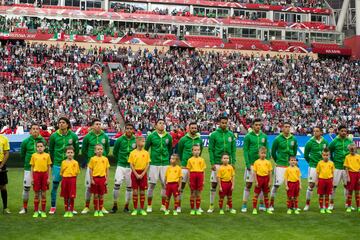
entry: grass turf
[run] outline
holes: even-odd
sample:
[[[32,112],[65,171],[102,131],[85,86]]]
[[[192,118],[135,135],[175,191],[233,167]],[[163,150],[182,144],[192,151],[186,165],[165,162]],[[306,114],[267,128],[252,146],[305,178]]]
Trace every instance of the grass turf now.
[[[158,185],[154,194],[153,208],[154,212],[146,216],[131,216],[120,211],[116,214],[106,216],[102,218],[93,218],[93,212],[87,215],[78,215],[71,219],[63,217],[63,199],[58,197],[56,214],[45,219],[32,219],[33,201],[33,192],[31,192],[29,203],[29,211],[25,216],[17,213],[22,205],[21,195],[22,191],[23,169],[16,168],[10,169],[8,173],[9,179],[8,191],[9,197],[9,207],[12,211],[11,215],[0,215],[0,239],[64,239],[139,239],[188,239],[272,239],[354,239],[359,237],[360,232],[359,225],[360,213],[345,213],[344,207],[343,188],[341,187],[337,190],[336,203],[336,210],[331,214],[320,215],[318,208],[316,191],[313,195],[311,210],[307,212],[303,212],[299,215],[286,215],[286,196],[284,186],[279,189],[275,203],[275,215],[268,215],[261,212],[254,217],[251,213],[251,196],[248,205],[248,213],[240,213],[244,183],[243,178],[244,166],[241,149],[237,154],[239,160],[236,166],[236,184],[233,196],[234,207],[239,211],[235,216],[228,213],[224,215],[218,215],[218,209],[212,214],[205,213],[201,216],[189,216],[189,187],[186,187],[182,205],[183,211],[179,216],[165,216],[159,211],[160,205],[160,186]],[[77,197],[75,204],[76,211],[80,212],[84,206],[84,169],[78,178]],[[204,190],[202,196],[202,208],[206,211],[209,204],[209,182],[210,166],[207,149],[202,156],[207,160],[208,166]],[[105,207],[109,210],[112,206],[112,189],[114,180],[109,182],[108,193],[105,197]],[[304,206],[307,182],[304,178],[299,201],[300,208]],[[124,187],[122,187],[119,205],[120,209],[124,201]],[[110,180],[114,177],[115,167],[112,166]],[[47,206],[50,206],[50,193],[48,191]],[[173,207],[173,200],[169,206]],[[216,195],[216,207],[218,197]]]

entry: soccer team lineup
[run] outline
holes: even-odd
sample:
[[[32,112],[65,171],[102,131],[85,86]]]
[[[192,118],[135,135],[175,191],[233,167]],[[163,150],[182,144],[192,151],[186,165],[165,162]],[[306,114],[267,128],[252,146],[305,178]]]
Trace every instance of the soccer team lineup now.
[[[291,134],[291,124],[284,121],[281,126],[281,132],[269,147],[268,137],[262,130],[262,119],[254,119],[249,130],[244,139],[243,153],[245,168],[244,173],[235,168],[236,158],[236,138],[233,132],[228,129],[229,119],[225,116],[220,116],[217,123],[219,127],[210,134],[208,147],[210,162],[210,167],[202,156],[203,146],[197,123],[193,122],[188,125],[187,132],[174,147],[172,136],[166,131],[165,120],[157,119],[153,131],[145,137],[135,133],[133,123],[125,123],[125,133],[114,142],[113,155],[117,163],[114,180],[109,177],[110,166],[108,158],[110,147],[109,138],[102,129],[101,119],[92,119],[91,129],[82,141],[81,152],[86,158],[85,191],[85,205],[83,210],[79,213],[74,208],[75,199],[78,198],[77,185],[77,177],[80,172],[80,167],[77,159],[80,150],[78,136],[72,131],[69,119],[61,116],[57,122],[57,130],[52,134],[47,142],[40,134],[39,124],[31,123],[30,136],[21,143],[21,158],[24,163],[24,174],[22,198],[23,205],[19,213],[25,215],[31,211],[33,218],[46,218],[47,214],[53,215],[60,210],[65,218],[72,218],[75,214],[92,214],[97,218],[109,213],[114,214],[121,210],[132,216],[140,215],[145,216],[156,210],[152,207],[154,191],[157,184],[161,189],[161,211],[165,215],[189,214],[193,215],[216,214],[237,214],[237,207],[233,205],[233,192],[235,188],[243,189],[242,206],[238,209],[244,214],[276,214],[275,204],[287,204],[286,214],[303,214],[310,209],[310,201],[313,194],[318,194],[318,202],[312,204],[313,209],[318,209],[320,214],[330,214],[334,211],[360,212],[360,156],[352,139],[348,134],[346,126],[338,126],[337,135],[330,143],[322,137],[322,128],[314,127],[312,136],[305,146],[304,156],[309,165],[307,185],[301,184],[301,174],[296,157],[298,146],[295,136]],[[1,150],[0,155],[0,183],[4,214],[12,213],[7,205],[7,188],[8,180],[6,163],[9,159],[10,141],[4,136],[0,135]],[[340,208],[334,209],[334,202],[337,186],[344,185],[345,210]],[[108,187],[112,182],[114,186],[112,190],[113,206],[109,211],[104,208],[104,195],[109,193]],[[286,189],[286,203],[275,202],[279,186]],[[204,192],[210,194],[209,209],[203,209],[201,202]],[[181,201],[187,186],[190,190],[190,202]],[[64,209],[57,208],[58,190],[64,202]],[[299,194],[304,194],[307,198],[303,208],[299,206]],[[245,178],[245,185],[235,185],[235,178]],[[50,209],[48,209],[46,195],[47,190],[51,191]],[[120,195],[126,196],[123,208],[118,205]],[[204,190],[204,184],[208,180],[210,184],[210,193]],[[205,179],[205,171],[211,171],[210,179]],[[182,207],[190,205],[190,211],[186,213]],[[34,200],[30,199],[30,191],[34,191]],[[356,205],[351,204],[354,196]],[[125,192],[121,193],[123,185]],[[217,194],[218,201],[214,202]]]

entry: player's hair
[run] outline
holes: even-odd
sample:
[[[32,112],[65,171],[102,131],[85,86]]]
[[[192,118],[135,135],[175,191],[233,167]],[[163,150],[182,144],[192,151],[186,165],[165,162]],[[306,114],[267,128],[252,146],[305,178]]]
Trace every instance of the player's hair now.
[[[38,123],[34,122],[32,122],[30,126],[30,130],[33,126],[40,126]]]
[[[93,126],[96,122],[100,122],[101,124],[101,120],[97,118],[94,118],[91,122],[91,126]]]
[[[176,163],[179,164],[180,160],[180,158],[179,154],[173,153],[175,154],[173,154],[170,156],[176,159]]]
[[[221,120],[225,120],[228,121],[229,120],[227,116],[223,115],[219,117],[219,123]]]
[[[267,148],[263,146],[259,148],[259,152],[267,152]]]
[[[347,130],[347,127],[345,125],[341,125],[338,127],[338,131],[342,131],[340,130],[345,129]]]
[[[313,132],[316,128],[319,129],[322,133],[322,128],[319,126],[314,126],[313,128]]]
[[[161,118],[159,118],[158,120],[157,118],[156,125],[161,121],[163,121],[165,124],[165,120]]]
[[[136,137],[137,142],[139,140],[145,139],[145,137],[141,135],[137,136]]]
[[[228,156],[230,159],[230,154],[227,152],[223,152],[221,158],[225,157],[223,156]]]
[[[284,127],[286,125],[290,125],[291,127],[291,123],[289,121],[285,121],[282,123],[282,127]]]
[[[36,146],[39,144],[43,144],[41,145],[45,146],[45,143],[41,141],[37,141],[39,142],[36,142]]]
[[[355,143],[352,143],[348,145],[348,149],[350,150],[350,148],[355,147],[356,150],[357,147]]]
[[[199,144],[195,144],[192,146],[192,150],[196,147],[197,147],[201,148]]]
[[[96,147],[101,147],[103,150],[104,148],[102,144],[96,144],[95,147],[96,150]]]
[[[291,159],[295,159],[297,162],[298,160],[295,155],[290,155],[289,158],[289,162]]]
[[[67,152],[69,150],[75,151],[75,148],[72,146],[68,146],[67,148],[66,146],[66,151],[64,152]]]
[[[125,128],[129,126],[131,126],[134,130],[134,125],[132,123],[128,122],[125,124]]]
[[[69,119],[65,117],[60,117],[58,121],[58,125],[61,120],[62,120],[66,122],[68,126],[68,130],[69,129],[71,128],[71,124]]]
[[[329,153],[330,152],[329,148],[326,147],[323,149],[323,153]]]
[[[252,125],[253,125],[257,122],[261,122],[261,119],[260,118],[256,118],[252,121]]]
[[[188,124],[190,125],[188,126],[195,125],[197,126],[197,122],[192,122]]]

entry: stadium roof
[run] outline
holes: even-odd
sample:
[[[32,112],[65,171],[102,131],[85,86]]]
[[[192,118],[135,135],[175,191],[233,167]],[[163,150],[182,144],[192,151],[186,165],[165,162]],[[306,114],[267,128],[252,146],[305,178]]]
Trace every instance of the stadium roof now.
[[[342,5],[344,0],[327,0],[327,1],[332,8],[335,9],[341,9]],[[353,8],[355,8],[355,0],[350,0],[350,6]]]

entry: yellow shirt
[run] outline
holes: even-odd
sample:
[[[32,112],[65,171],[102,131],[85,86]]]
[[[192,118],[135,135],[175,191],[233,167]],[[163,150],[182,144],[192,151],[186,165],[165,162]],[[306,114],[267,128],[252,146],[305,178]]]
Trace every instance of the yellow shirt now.
[[[166,180],[166,181],[171,183],[174,182],[179,182],[182,176],[182,170],[180,166],[176,165],[177,166],[172,166],[170,165],[167,169],[165,174]]]
[[[91,158],[88,166],[91,171],[92,171],[92,176],[95,177],[102,177],[106,176],[107,172],[107,170],[110,166],[109,162],[107,157],[103,156],[99,157],[95,156]]]
[[[264,160],[259,159],[254,162],[253,168],[255,172],[258,176],[268,176],[272,170],[272,165],[270,161],[265,159],[266,160]]]
[[[76,160],[72,160],[68,161],[69,160],[63,160],[61,166],[60,175],[63,177],[76,177],[79,173],[80,171],[78,162]]]
[[[42,154],[36,153],[32,154],[31,161],[30,159],[30,164],[33,168],[33,171],[36,172],[47,172],[49,167],[49,164],[50,166],[52,162],[51,161],[50,155],[47,153],[43,152]]]
[[[291,166],[287,167],[285,171],[285,175],[284,178],[289,182],[298,182],[300,180],[301,174],[300,169],[296,166],[292,167]]]
[[[333,178],[334,168],[335,170],[334,163],[332,161],[328,161],[326,162],[322,160],[317,164],[316,170],[319,178],[324,179],[328,179]]]
[[[345,157],[344,165],[349,171],[354,172],[359,172],[360,170],[360,155],[358,154],[353,155],[349,154]]]
[[[2,162],[4,158],[4,151],[8,151],[10,150],[10,146],[9,141],[5,136],[0,135],[0,162]]]
[[[134,166],[135,170],[144,170],[148,164],[150,161],[151,163],[149,152],[143,149],[141,150],[134,149],[136,150],[131,151],[130,155],[129,156],[128,162]]]
[[[221,165],[218,171],[217,176],[222,181],[227,182],[231,181],[233,177],[235,174],[234,168],[229,164],[227,166],[223,165]]]
[[[206,167],[205,160],[201,157],[191,157],[188,161],[187,166],[186,166],[189,170],[191,172],[204,172],[204,171]]]

